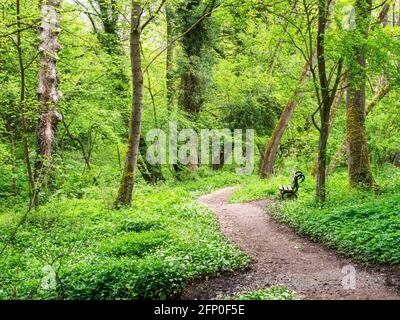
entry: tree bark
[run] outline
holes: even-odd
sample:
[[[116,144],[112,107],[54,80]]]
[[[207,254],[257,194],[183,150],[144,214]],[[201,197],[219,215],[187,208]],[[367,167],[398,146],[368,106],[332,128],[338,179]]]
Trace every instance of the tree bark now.
[[[365,72],[366,62],[365,54],[362,48],[358,42],[354,42],[351,54],[355,59],[353,66],[349,71],[349,86],[347,94],[346,113],[346,135],[348,150],[348,160],[349,182],[350,188],[362,187],[370,189],[376,185],[372,172],[369,156],[367,137],[365,127],[365,118],[366,114],[365,110],[366,90],[366,76]],[[356,24],[355,35],[360,34],[366,39],[368,38],[369,22],[370,14],[372,7],[372,0],[356,0]]]
[[[316,194],[320,202],[325,202],[326,196],[326,157],[327,151],[326,151],[329,134],[329,124],[330,106],[329,84],[326,71],[325,52],[325,36],[328,12],[328,4],[326,0],[319,0],[318,7],[318,24],[317,45],[317,49],[318,71],[320,88],[322,99],[320,109],[320,120],[321,124],[320,131],[319,148],[318,161]]]
[[[133,93],[132,107],[129,130],[128,147],[126,157],[124,170],[115,204],[116,208],[122,205],[130,206],[132,201],[132,193],[134,184],[135,174],[138,158],[140,139],[142,112],[143,86],[143,71],[142,71],[140,50],[142,29],[141,22],[142,8],[139,1],[132,1],[131,23],[130,42],[130,51]]]
[[[340,105],[341,105],[343,98],[343,96],[346,90],[347,84],[347,74],[343,79],[342,83],[340,87],[337,91],[332,105],[329,118],[329,122],[328,133],[330,134],[334,122]],[[312,165],[311,172],[312,176],[316,176],[317,172],[318,162],[318,155],[314,160]]]
[[[58,40],[60,17],[59,11],[60,7],[60,0],[47,0],[42,2],[40,7],[42,15],[40,29],[40,43],[39,50],[41,57],[40,61],[39,80],[39,88],[38,93],[41,113],[37,129],[37,147],[36,152],[37,156],[35,165],[36,195],[35,203],[37,203],[37,193],[42,186],[47,188],[49,175],[53,170],[53,155],[56,143],[57,126],[62,117],[57,110],[57,106],[60,96],[58,90],[58,77],[56,67],[56,63],[60,47]]]
[[[368,116],[369,112],[371,112],[374,107],[389,93],[391,89],[391,85],[389,84],[385,84],[378,89],[376,94],[373,98],[368,104],[366,108],[365,115]],[[327,171],[327,176],[328,176],[332,175],[335,169],[340,161],[346,153],[347,147],[346,139],[344,139],[342,143],[335,153],[335,154],[332,159],[328,166]]]

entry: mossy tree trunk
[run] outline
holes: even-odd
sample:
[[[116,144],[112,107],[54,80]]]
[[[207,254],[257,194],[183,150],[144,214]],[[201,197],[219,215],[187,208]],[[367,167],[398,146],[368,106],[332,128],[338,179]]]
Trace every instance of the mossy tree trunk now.
[[[365,115],[366,116],[368,116],[369,112],[371,112],[374,107],[389,93],[391,89],[391,85],[389,84],[383,84],[377,91],[376,95],[373,98],[368,104],[366,108]],[[334,171],[337,166],[346,153],[347,147],[346,139],[344,139],[342,143],[335,153],[335,154],[332,159],[328,166],[327,171],[327,175],[331,175]]]
[[[184,35],[181,39],[182,47],[186,60],[181,67],[181,88],[180,105],[182,109],[195,119],[201,110],[204,102],[204,95],[207,85],[207,79],[212,63],[211,49],[216,38],[215,34],[217,30],[214,26],[210,17],[213,11],[219,4],[217,0],[211,0],[207,2],[200,0],[187,0],[178,7],[176,14],[180,30]]]
[[[349,87],[347,92],[346,113],[346,134],[348,154],[348,161],[349,183],[351,188],[361,187],[370,189],[376,185],[371,168],[367,138],[365,127],[366,107],[365,109],[366,93],[366,72],[365,74],[366,63],[365,50],[361,41],[354,41],[350,53],[350,58],[355,60],[350,61],[351,67],[349,70]],[[372,0],[356,0],[356,29],[353,31],[355,39],[360,36],[364,41],[368,38],[368,34],[372,5]]]
[[[209,32],[207,29],[206,21],[204,20],[199,23],[189,32],[182,37],[181,42],[186,61],[181,67],[181,88],[180,103],[181,109],[185,111],[194,118],[196,118],[202,107],[204,99],[205,80],[201,69],[206,66],[202,54],[204,49],[207,45],[209,40]],[[193,20],[197,20],[195,16],[193,18],[194,12],[198,11],[202,4],[202,0],[188,0],[178,9],[179,13],[182,32],[187,29],[191,25]]]
[[[188,0],[179,5],[176,15],[179,28],[183,35],[181,38],[181,43],[184,55],[184,62],[180,67],[181,93],[179,99],[179,105],[181,110],[185,111],[192,120],[197,119],[205,101],[205,94],[208,84],[208,79],[213,59],[211,53],[217,30],[210,17],[214,10],[220,3],[215,0],[206,1],[198,0]],[[196,171],[198,168],[198,163],[192,163],[186,166],[191,171]],[[182,170],[183,166],[179,164],[174,167],[175,172],[179,174]]]
[[[131,21],[130,44],[131,72],[132,72],[132,86],[133,94],[132,105],[129,129],[128,147],[127,150],[124,169],[119,189],[115,203],[116,208],[122,205],[131,205],[133,189],[138,158],[140,140],[142,113],[143,87],[143,73],[141,63],[141,53],[140,49],[142,28],[141,24],[142,8],[139,1],[132,1]]]

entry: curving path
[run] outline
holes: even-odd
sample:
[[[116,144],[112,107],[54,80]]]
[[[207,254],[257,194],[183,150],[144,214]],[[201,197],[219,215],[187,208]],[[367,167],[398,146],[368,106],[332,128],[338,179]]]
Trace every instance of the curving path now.
[[[400,273],[400,268],[396,267],[388,268],[367,268],[358,264],[347,258],[339,256],[336,252],[318,243],[313,242],[298,235],[286,225],[278,223],[265,213],[265,209],[272,200],[267,200],[238,204],[228,204],[228,199],[235,188],[226,188],[201,197],[198,201],[213,210],[217,216],[220,224],[221,230],[228,240],[236,244],[250,256],[256,260],[249,270],[203,281],[188,287],[182,295],[181,299],[211,299],[222,296],[269,287],[273,285],[283,285],[296,292],[303,299],[400,299],[399,287]],[[346,274],[341,272],[351,272],[352,268],[347,266],[353,266],[355,270],[355,289],[345,289],[342,283]],[[351,285],[351,280],[346,283]]]

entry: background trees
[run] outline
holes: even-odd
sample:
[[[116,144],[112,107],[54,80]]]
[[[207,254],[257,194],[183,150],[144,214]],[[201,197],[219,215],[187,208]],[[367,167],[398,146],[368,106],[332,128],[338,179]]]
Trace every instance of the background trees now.
[[[319,162],[318,181],[323,181],[322,158],[329,162],[328,170],[349,164],[350,186],[374,186],[372,170],[396,158],[398,151],[396,118],[398,105],[398,14],[395,6],[378,1],[319,2],[326,14],[325,31],[318,24],[318,1],[293,2],[214,1],[157,1],[144,3],[142,22],[154,16],[140,36],[140,54],[143,84],[139,74],[133,75],[130,54],[131,14],[132,3],[124,1],[63,2],[59,10],[61,34],[56,26],[49,35],[51,41],[57,40],[63,49],[53,46],[46,65],[55,65],[55,58],[58,53],[57,74],[60,79],[58,88],[63,94],[56,107],[56,95],[36,95],[37,88],[47,80],[54,93],[57,87],[53,72],[44,72],[44,51],[40,54],[39,48],[45,39],[40,37],[42,14],[33,3],[20,0],[4,2],[0,39],[1,61],[0,72],[3,89],[0,96],[1,144],[5,154],[2,183],[4,194],[28,194],[34,190],[33,158],[36,138],[44,142],[44,124],[38,119],[55,119],[49,127],[54,137],[48,145],[55,151],[51,181],[55,188],[44,199],[64,192],[82,196],[82,188],[99,184],[116,185],[124,169],[124,159],[131,115],[130,104],[142,90],[143,119],[140,131],[137,123],[134,138],[139,141],[137,159],[140,179],[150,183],[193,175],[190,170],[181,177],[179,166],[151,166],[146,160],[147,147],[144,137],[154,127],[167,128],[169,120],[178,120],[178,127],[209,128],[256,128],[260,177],[268,178],[273,175],[298,169],[308,170],[317,155],[326,152]],[[343,21],[348,21],[348,5],[353,5],[356,13],[355,30],[347,30]],[[348,157],[344,145],[344,127],[347,131]],[[51,111],[59,117],[41,117]],[[388,128],[395,133],[385,140]],[[344,61],[342,69],[338,69],[340,58]],[[42,3],[58,7],[58,3]],[[136,90],[130,90],[136,80]],[[54,149],[56,139],[59,147]]]

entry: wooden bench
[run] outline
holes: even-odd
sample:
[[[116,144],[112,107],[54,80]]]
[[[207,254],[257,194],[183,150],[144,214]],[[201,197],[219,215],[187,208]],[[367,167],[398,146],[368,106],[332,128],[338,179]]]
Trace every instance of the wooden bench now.
[[[305,176],[301,171],[297,171],[294,176],[293,183],[293,185],[292,186],[288,185],[281,185],[279,186],[280,196],[283,201],[285,195],[293,196],[297,198],[297,193],[299,189],[299,181],[300,183],[304,182],[305,178]]]

